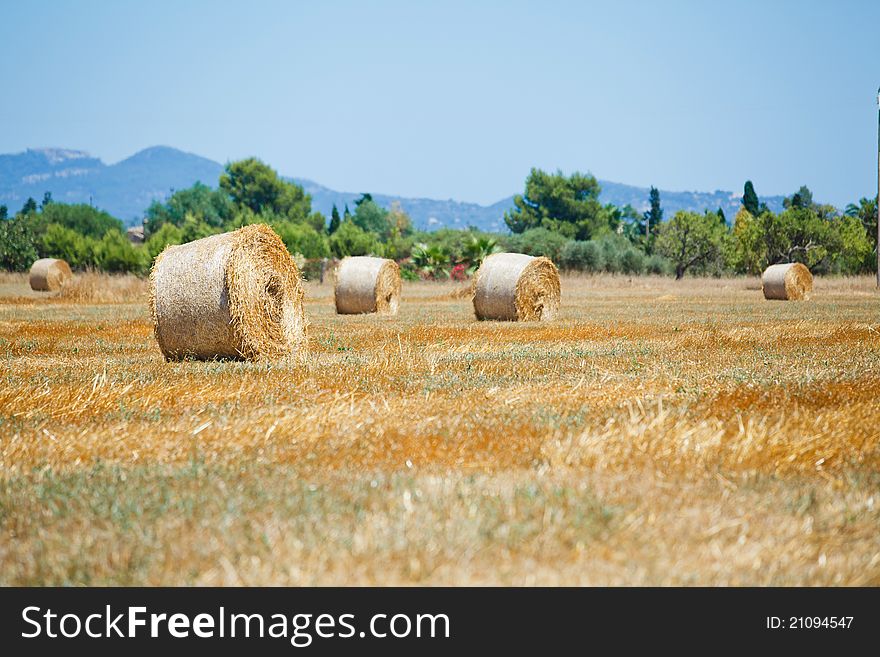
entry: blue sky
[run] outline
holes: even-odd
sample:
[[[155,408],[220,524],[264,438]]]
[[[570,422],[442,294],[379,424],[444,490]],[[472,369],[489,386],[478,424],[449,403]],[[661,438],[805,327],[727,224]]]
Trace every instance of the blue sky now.
[[[880,83],[880,2],[831,2],[373,2],[56,2],[0,0],[3,52],[0,62],[0,152],[18,152],[28,147],[57,146],[83,149],[112,163],[150,145],[169,145],[222,161],[256,154],[286,175],[306,177],[339,190],[379,192],[490,203],[521,189],[530,167],[588,171],[606,180],[678,190],[739,190],[750,177],[760,194],[788,193],[807,183],[817,199],[841,205],[875,191],[877,175],[877,88]]]

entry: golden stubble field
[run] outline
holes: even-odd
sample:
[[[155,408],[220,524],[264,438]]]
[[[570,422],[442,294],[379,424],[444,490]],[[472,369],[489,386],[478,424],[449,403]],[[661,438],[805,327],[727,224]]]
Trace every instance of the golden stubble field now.
[[[85,276],[65,299],[30,292],[24,276],[0,274],[0,584],[256,585],[261,584],[880,585],[880,297],[871,279],[818,279],[813,300],[804,303],[764,302],[756,279],[684,280],[614,277],[564,278],[561,319],[543,324],[477,322],[454,284],[405,284],[399,317],[335,316],[330,285],[307,285],[307,312],[311,320],[309,356],[279,365],[215,362],[164,363],[152,334],[142,280]]]

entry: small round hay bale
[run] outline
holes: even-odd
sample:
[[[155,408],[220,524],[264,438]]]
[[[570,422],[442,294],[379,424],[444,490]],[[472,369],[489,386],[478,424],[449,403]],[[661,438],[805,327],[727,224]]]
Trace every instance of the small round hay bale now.
[[[392,260],[374,257],[359,256],[344,258],[337,267],[334,291],[336,310],[338,314],[380,313],[394,315],[398,311],[401,289],[401,282],[398,264]]]
[[[515,253],[499,253],[488,256],[475,274],[474,283],[473,305],[477,319],[483,320],[535,321],[553,319],[557,316],[560,302],[560,281],[558,271],[552,261],[545,257],[536,257]]]
[[[60,259],[44,258],[34,262],[30,270],[29,281],[31,289],[37,291],[58,291],[72,276],[71,270],[67,262]]]
[[[762,273],[762,288],[765,299],[776,300],[801,300],[808,299],[813,286],[813,278],[809,270],[805,265],[798,263],[773,264]]]
[[[271,360],[291,355],[304,348],[306,323],[303,307],[304,291],[298,268],[280,238],[265,224],[253,224],[232,232],[212,236],[181,245],[167,247],[155,260],[150,277],[150,303],[155,335],[166,360],[187,358],[208,359],[229,358],[249,360]]]

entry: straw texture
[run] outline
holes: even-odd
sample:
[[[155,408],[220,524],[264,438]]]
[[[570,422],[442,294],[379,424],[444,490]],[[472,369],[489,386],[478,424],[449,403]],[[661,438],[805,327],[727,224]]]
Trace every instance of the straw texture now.
[[[344,258],[337,267],[334,293],[337,314],[380,313],[394,315],[398,311],[401,289],[399,266],[392,260],[373,257],[360,256]]]
[[[250,360],[274,360],[305,350],[306,322],[303,307],[303,287],[297,266],[279,237],[266,225],[256,223],[233,232],[212,236],[182,245],[168,247],[155,259],[150,278],[150,300],[155,336],[166,359],[196,358],[201,359],[230,358]]]
[[[73,276],[70,267],[64,260],[49,258],[43,258],[34,262],[30,270],[29,277],[29,283],[32,290],[39,291],[58,291]]]
[[[765,299],[774,300],[803,300],[808,299],[813,286],[813,278],[809,270],[805,265],[798,263],[773,264],[765,270],[762,276],[762,287]]]
[[[512,253],[499,253],[488,256],[475,274],[473,303],[477,320],[535,321],[553,319],[557,316],[560,302],[560,278],[556,267],[549,258]]]

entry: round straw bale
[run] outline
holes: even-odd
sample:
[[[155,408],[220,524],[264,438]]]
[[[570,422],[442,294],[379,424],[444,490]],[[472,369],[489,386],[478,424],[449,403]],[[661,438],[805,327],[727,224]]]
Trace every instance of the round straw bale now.
[[[772,264],[762,273],[762,287],[765,299],[782,300],[802,300],[808,298],[813,286],[813,278],[809,270],[805,265],[798,263]]]
[[[500,253],[487,256],[475,274],[474,283],[473,305],[477,319],[523,321],[552,320],[557,316],[560,302],[560,280],[556,266],[547,257],[536,257],[515,253]]]
[[[30,270],[29,281],[31,289],[37,291],[55,291],[60,289],[72,276],[71,270],[67,262],[59,259],[47,258],[43,258],[34,262]]]
[[[334,293],[337,314],[379,313],[392,315],[397,313],[400,299],[401,285],[399,266],[392,260],[373,257],[361,256],[344,258],[337,267]]]
[[[303,307],[304,292],[298,268],[280,238],[265,224],[253,224],[232,232],[212,236],[181,245],[167,247],[155,260],[150,277],[150,303],[155,335],[163,354],[168,360],[189,357],[201,359],[228,358],[251,360],[270,360],[290,355],[305,347],[306,322]]]

